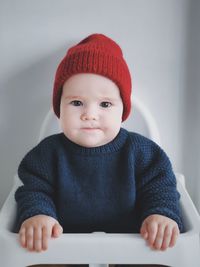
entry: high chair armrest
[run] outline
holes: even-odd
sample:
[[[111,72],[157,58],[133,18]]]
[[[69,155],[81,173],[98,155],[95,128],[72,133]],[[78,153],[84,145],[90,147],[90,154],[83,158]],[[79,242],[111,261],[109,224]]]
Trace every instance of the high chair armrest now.
[[[3,231],[10,232],[13,227],[14,222],[16,214],[16,203],[14,197],[15,192],[20,184],[21,184],[19,179],[17,175],[14,178],[14,183],[12,188],[9,194],[0,211],[0,232]]]
[[[183,234],[186,234],[192,231],[193,232],[200,233],[200,217],[194,204],[189,194],[186,189],[185,184],[185,179],[183,175],[179,173],[176,173],[177,183],[177,188],[179,192],[181,197],[180,202],[182,213],[183,218],[184,222],[185,233]]]

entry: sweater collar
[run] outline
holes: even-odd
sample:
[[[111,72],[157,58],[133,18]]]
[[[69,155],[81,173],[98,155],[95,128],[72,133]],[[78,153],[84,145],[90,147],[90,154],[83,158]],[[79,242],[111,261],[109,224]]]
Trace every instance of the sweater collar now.
[[[124,144],[128,136],[128,131],[122,128],[120,128],[120,130],[116,137],[110,142],[106,144],[101,146],[95,147],[90,148],[81,146],[75,143],[70,140],[62,133],[61,134],[62,141],[67,148],[74,152],[80,154],[90,155],[99,154],[103,154],[115,152],[121,149],[121,148]]]

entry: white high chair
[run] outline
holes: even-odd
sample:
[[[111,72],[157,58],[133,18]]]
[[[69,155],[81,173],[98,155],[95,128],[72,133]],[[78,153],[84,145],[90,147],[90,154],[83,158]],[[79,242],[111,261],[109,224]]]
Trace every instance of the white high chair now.
[[[18,267],[33,266],[36,264],[90,264],[90,267],[105,267],[109,264],[159,264],[164,266],[181,267],[200,267],[200,218],[185,187],[183,174],[176,174],[179,191],[181,195],[181,206],[184,220],[185,232],[180,235],[175,248],[170,248],[164,252],[151,250],[140,236],[140,234],[108,234],[101,232],[97,232],[89,234],[63,234],[59,239],[50,240],[49,248],[47,251],[39,253],[35,252],[29,252],[20,247],[18,240],[18,234],[12,232],[16,211],[16,204],[14,198],[14,193],[21,182],[16,174],[14,180],[14,184],[12,189],[0,212],[0,266],[5,267]],[[133,102],[133,116],[122,126],[130,130],[139,132],[160,144],[160,136],[155,122],[150,113],[143,104],[134,97]],[[57,120],[51,109],[47,115],[41,128],[39,136],[39,140],[51,134],[58,132],[58,125]]]

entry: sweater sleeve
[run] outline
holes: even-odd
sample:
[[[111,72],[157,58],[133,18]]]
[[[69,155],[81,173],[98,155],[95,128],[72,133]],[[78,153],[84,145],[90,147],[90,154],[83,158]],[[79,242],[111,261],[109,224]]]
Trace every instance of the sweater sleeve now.
[[[182,219],[179,202],[180,196],[177,190],[176,185],[176,178],[172,169],[171,163],[168,157],[164,151],[156,144],[150,140],[145,138],[141,142],[140,137],[136,145],[136,160],[135,164],[136,174],[137,199],[136,203],[137,203],[138,212],[140,215],[140,226],[144,219],[150,215],[155,214],[159,214],[170,218],[177,222],[178,225],[181,232],[183,231],[183,226]]]
[[[54,201],[55,194],[54,190],[53,181],[50,176],[51,175],[49,170],[48,165],[51,164],[47,159],[49,154],[44,148],[42,144],[40,144],[33,149],[25,156],[20,164],[18,169],[18,173],[19,177],[24,184],[16,190],[15,197],[17,204],[17,218],[16,229],[18,230],[23,222],[25,220],[30,217],[41,214],[47,215],[53,217],[57,219],[55,206]]]

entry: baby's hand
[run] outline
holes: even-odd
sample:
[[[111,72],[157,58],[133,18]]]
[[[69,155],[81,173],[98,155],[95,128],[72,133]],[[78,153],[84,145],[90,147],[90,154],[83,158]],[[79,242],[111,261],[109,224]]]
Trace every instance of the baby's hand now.
[[[52,217],[44,215],[38,215],[31,217],[24,221],[21,226],[19,233],[20,243],[22,247],[26,248],[30,251],[35,251],[39,252],[43,250],[47,250],[48,246],[48,240],[52,237],[58,237],[62,234],[63,230],[60,224]]]
[[[173,247],[175,245],[177,238],[179,234],[179,229],[177,223],[173,220],[167,217],[160,215],[154,214],[156,215],[151,215],[146,218],[143,222],[141,227],[140,232],[142,236],[147,242],[150,247],[157,250],[165,250],[169,247]]]

